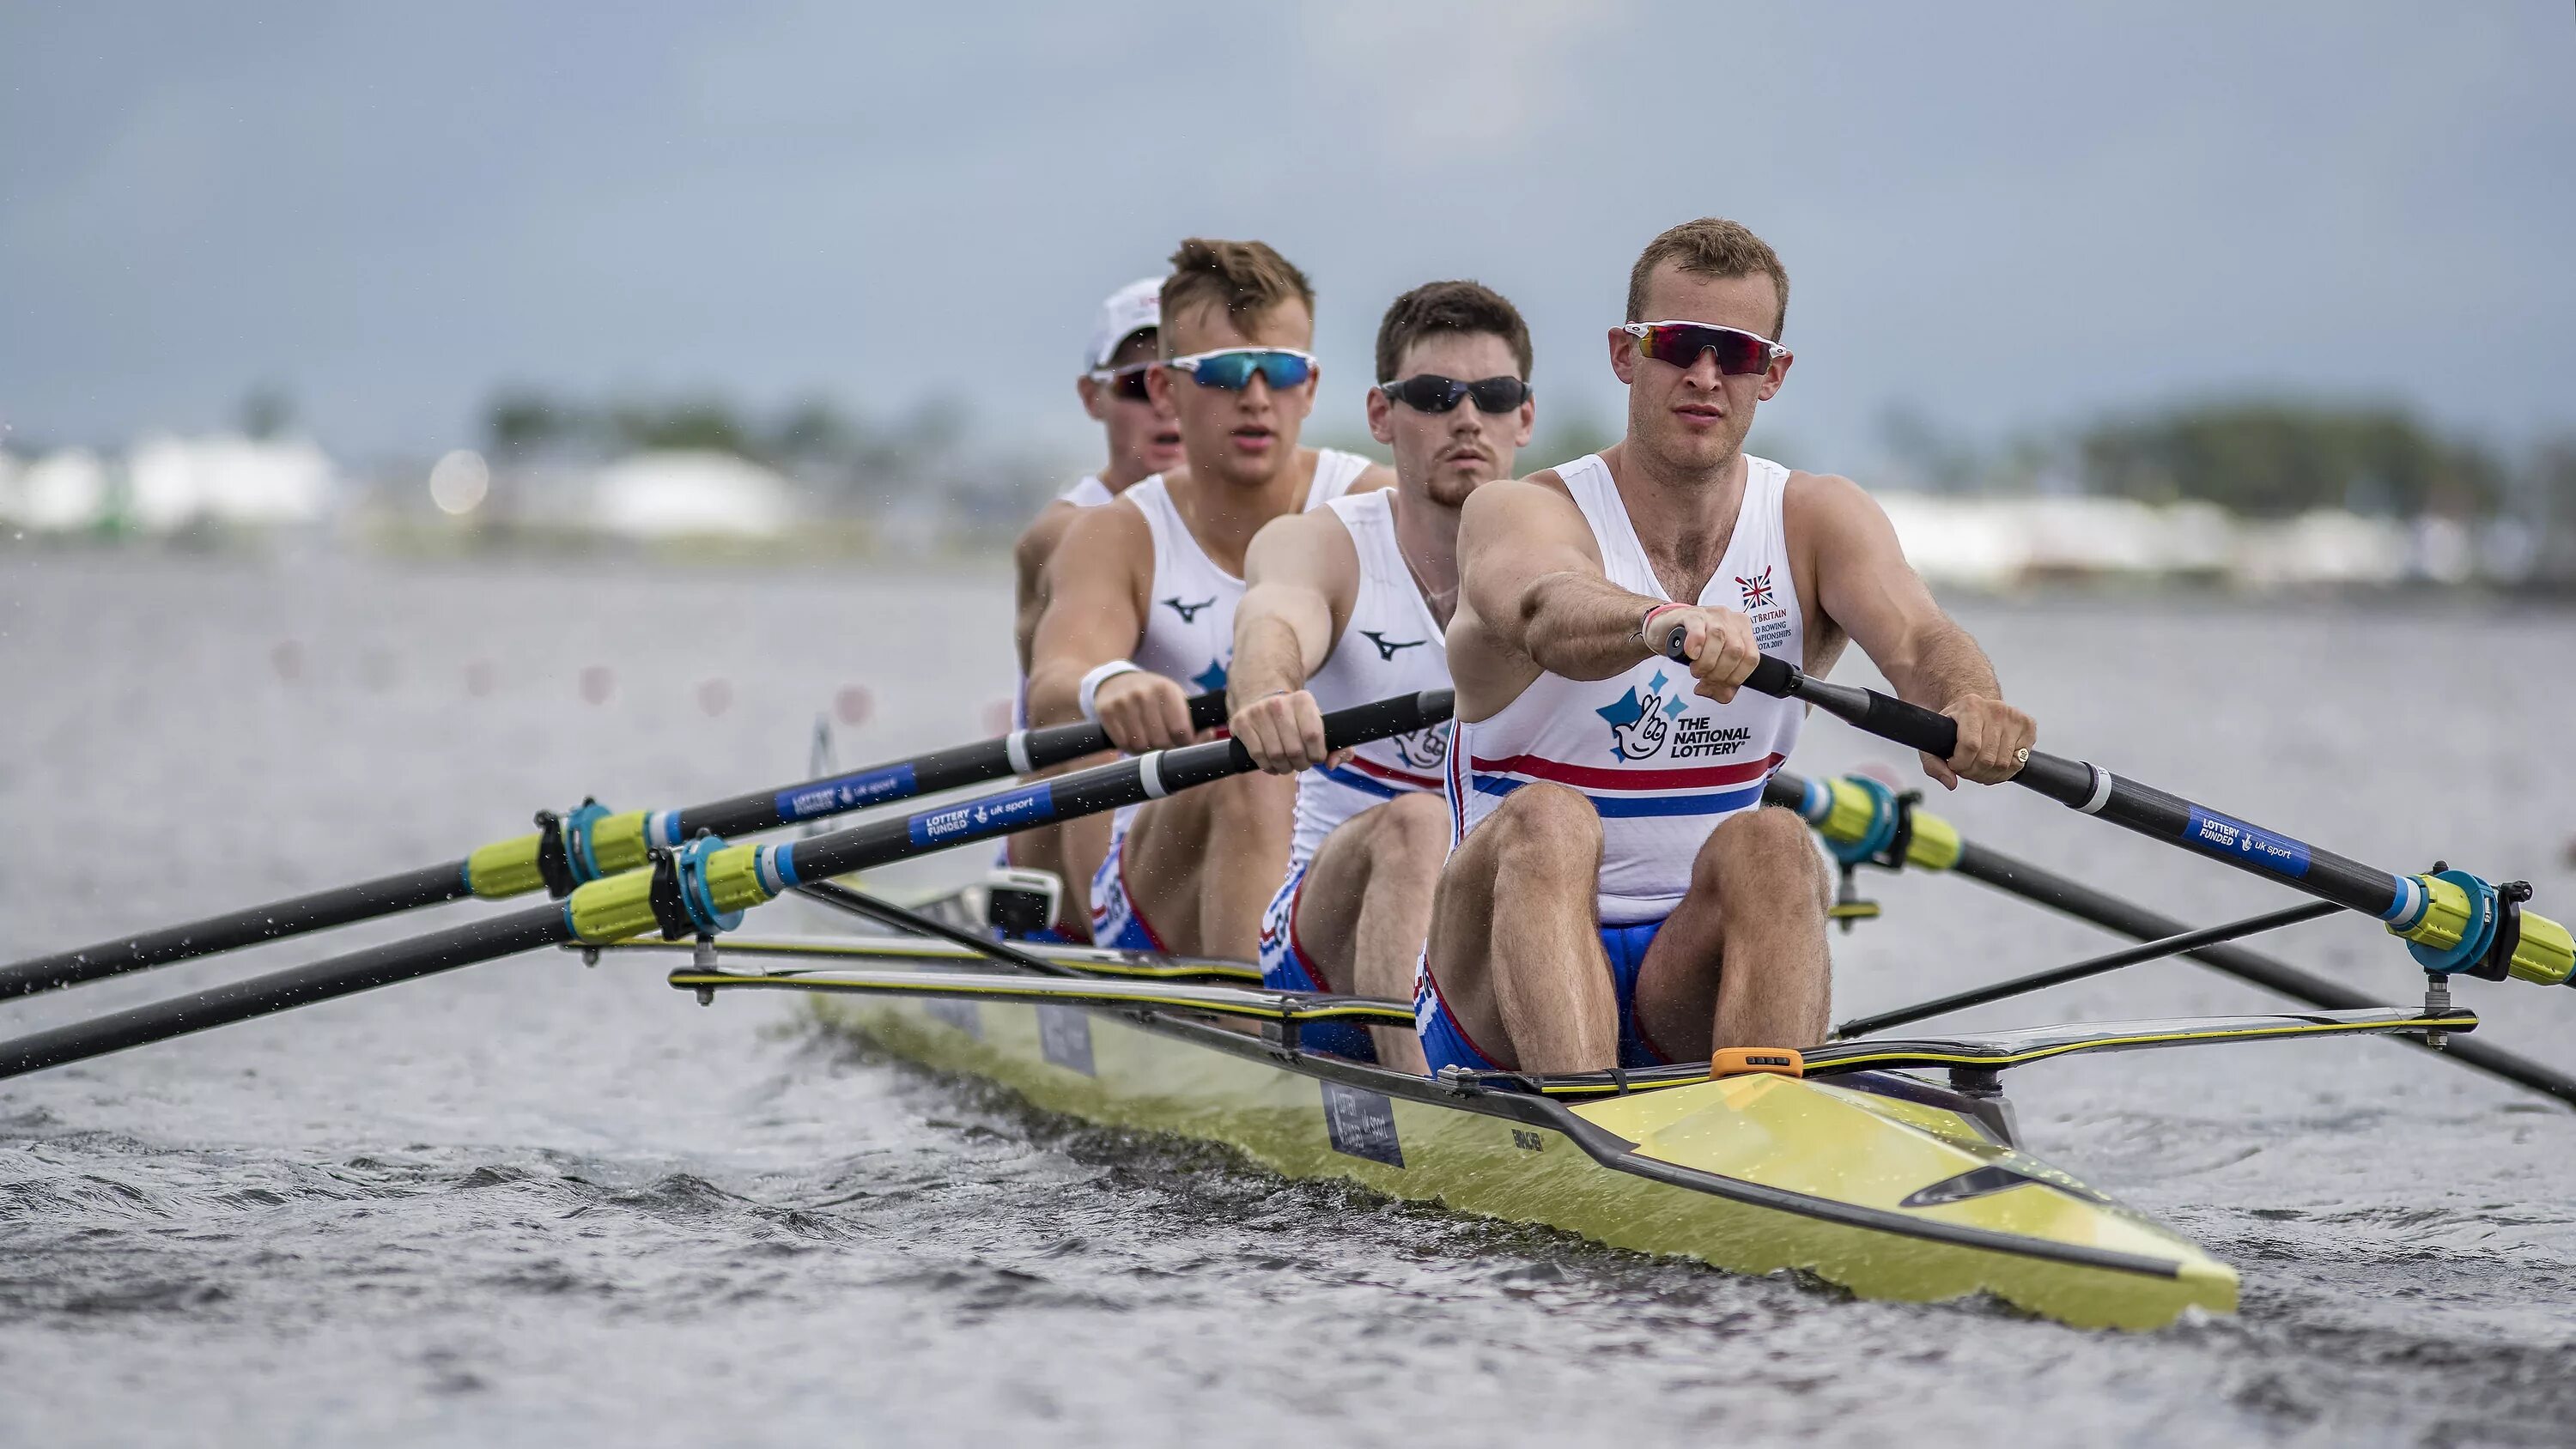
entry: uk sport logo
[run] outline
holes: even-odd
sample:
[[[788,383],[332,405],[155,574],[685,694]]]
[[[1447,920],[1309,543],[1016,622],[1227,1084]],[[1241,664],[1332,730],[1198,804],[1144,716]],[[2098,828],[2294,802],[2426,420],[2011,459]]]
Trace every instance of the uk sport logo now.
[[[1767,566],[1752,577],[1736,576],[1745,610],[1772,607],[1775,602],[1771,568]]]

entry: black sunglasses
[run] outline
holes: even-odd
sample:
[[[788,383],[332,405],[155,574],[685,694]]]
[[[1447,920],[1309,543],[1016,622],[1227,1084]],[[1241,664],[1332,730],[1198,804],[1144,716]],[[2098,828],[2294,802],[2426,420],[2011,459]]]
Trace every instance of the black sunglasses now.
[[[1499,376],[1467,382],[1428,373],[1378,385],[1389,397],[1425,413],[1445,413],[1454,409],[1462,399],[1472,396],[1479,411],[1490,414],[1508,413],[1518,408],[1533,395],[1527,383],[1517,377]]]

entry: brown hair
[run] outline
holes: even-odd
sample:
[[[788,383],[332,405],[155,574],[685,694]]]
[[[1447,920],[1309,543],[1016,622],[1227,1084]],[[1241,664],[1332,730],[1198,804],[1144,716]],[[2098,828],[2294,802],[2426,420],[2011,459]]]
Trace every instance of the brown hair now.
[[[1659,265],[1670,261],[1683,273],[1710,278],[1727,278],[1767,273],[1773,283],[1779,301],[1770,339],[1777,342],[1784,327],[1790,285],[1785,269],[1773,249],[1740,223],[1718,218],[1701,218],[1668,228],[1648,244],[1632,269],[1626,301],[1626,320],[1643,322],[1644,295],[1651,275]]]
[[[1377,334],[1375,356],[1378,382],[1392,382],[1404,350],[1418,340],[1441,333],[1489,333],[1504,339],[1516,358],[1520,377],[1526,382],[1533,366],[1533,350],[1527,325],[1514,306],[1500,294],[1470,279],[1426,283],[1399,296],[1386,311]]]
[[[1293,299],[1303,304],[1311,316],[1315,299],[1306,276],[1266,243],[1215,239],[1186,238],[1171,257],[1172,274],[1162,284],[1160,307],[1163,318],[1173,319],[1192,307],[1221,305],[1230,318],[1257,317]],[[1164,327],[1161,333],[1167,347],[1171,328]]]

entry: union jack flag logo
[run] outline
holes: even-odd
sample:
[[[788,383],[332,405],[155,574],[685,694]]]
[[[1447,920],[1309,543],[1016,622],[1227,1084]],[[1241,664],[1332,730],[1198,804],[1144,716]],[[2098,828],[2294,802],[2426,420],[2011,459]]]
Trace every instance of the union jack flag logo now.
[[[1740,588],[1744,608],[1748,610],[1772,606],[1775,601],[1770,567],[1766,567],[1753,577],[1737,576],[1736,581]]]

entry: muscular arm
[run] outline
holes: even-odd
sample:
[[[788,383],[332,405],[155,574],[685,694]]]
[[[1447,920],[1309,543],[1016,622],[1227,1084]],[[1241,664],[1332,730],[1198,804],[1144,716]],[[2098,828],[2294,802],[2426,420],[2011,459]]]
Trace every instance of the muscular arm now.
[[[2013,753],[2031,745],[2036,729],[2027,716],[2002,703],[2002,692],[1990,660],[1974,639],[1941,609],[1908,561],[1882,508],[1853,481],[1832,475],[1799,475],[1784,504],[1786,525],[1807,542],[1818,607],[1865,651],[1902,698],[1960,720],[1960,746],[1948,763],[1926,759],[1926,769],[1948,786],[1960,775],[1990,783],[2007,778],[2019,767]]]
[[[1289,774],[1326,761],[1320,710],[1303,685],[1325,661],[1347,624],[1360,582],[1358,556],[1347,529],[1329,509],[1276,518],[1255,536],[1246,554],[1246,593],[1237,611],[1229,678],[1230,730],[1267,772]]]
[[[1502,649],[1548,672],[1583,680],[1606,678],[1643,657],[1635,633],[1642,611],[1654,602],[1613,585],[1606,577],[1588,526],[1570,498],[1534,480],[1490,482],[1470,495],[1462,511],[1459,547],[1462,587],[1459,613]]]
[[[1143,634],[1152,561],[1152,537],[1142,515],[1129,505],[1113,504],[1083,511],[1070,525],[1048,563],[1043,580],[1044,601],[1032,638],[1028,707],[1032,724],[1051,725],[1080,720],[1080,681],[1094,667],[1130,655]],[[1102,687],[1098,703],[1113,741],[1125,749],[1157,748],[1189,739],[1186,699],[1172,682],[1141,672],[1119,676]],[[1112,711],[1116,697],[1127,697],[1130,706]]]
[[[1045,568],[1081,510],[1061,499],[1048,502],[1020,537],[1014,549],[1015,598],[1014,639],[1016,655],[1023,677],[1029,672],[1034,634],[1045,605]]]

